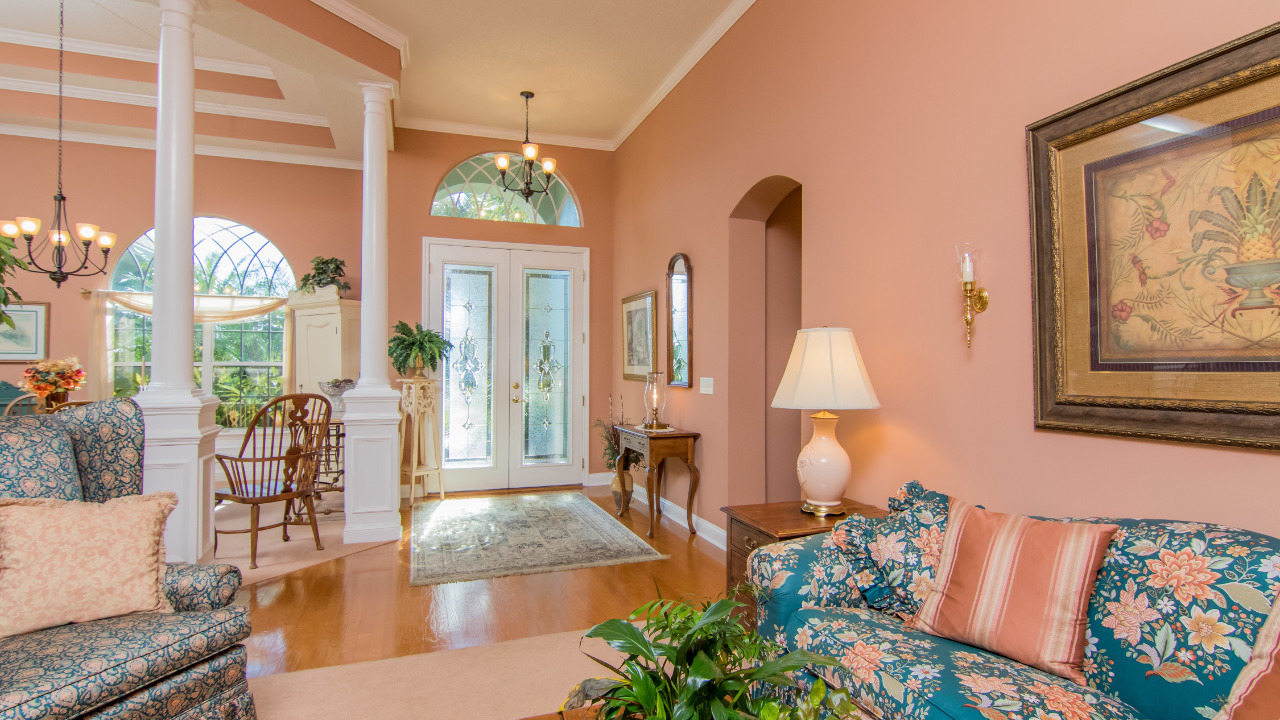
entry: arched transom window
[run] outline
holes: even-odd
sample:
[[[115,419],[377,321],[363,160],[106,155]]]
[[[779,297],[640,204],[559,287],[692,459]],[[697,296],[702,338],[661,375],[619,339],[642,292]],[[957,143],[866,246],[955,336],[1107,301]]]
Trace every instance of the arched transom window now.
[[[438,187],[431,210],[431,215],[577,227],[581,226],[578,204],[571,191],[557,174],[553,178],[548,192],[535,194],[527,201],[517,192],[503,191],[499,174],[493,160],[496,153],[485,153],[468,159],[451,170]],[[517,153],[513,158],[513,168],[507,172],[507,183],[516,187],[523,179],[523,166]],[[540,186],[543,175],[541,162],[534,162],[535,185]]]
[[[196,382],[204,392],[219,397],[218,423],[227,427],[242,427],[261,404],[283,393],[285,368],[285,311],[280,300],[297,287],[293,273],[282,253],[266,238],[249,227],[222,218],[197,217],[194,224],[194,289],[197,296],[193,349]],[[109,354],[115,396],[133,396],[148,381],[151,358],[150,295],[153,283],[154,233],[152,229],[133,242],[114,266],[110,285],[113,299]]]

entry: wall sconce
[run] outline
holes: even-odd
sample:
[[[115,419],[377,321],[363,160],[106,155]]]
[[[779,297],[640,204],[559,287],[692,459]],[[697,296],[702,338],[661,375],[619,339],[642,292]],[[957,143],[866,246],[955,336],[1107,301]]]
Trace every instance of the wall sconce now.
[[[661,420],[661,414],[665,406],[666,398],[666,386],[663,372],[648,373],[644,394],[646,417],[643,427],[647,430],[665,430],[670,426]]]
[[[960,277],[964,302],[963,320],[966,327],[966,346],[971,347],[973,326],[976,314],[984,312],[988,308],[989,302],[988,292],[985,288],[977,287],[974,279],[975,275],[975,263],[977,252],[969,242],[955,247],[960,266]]]

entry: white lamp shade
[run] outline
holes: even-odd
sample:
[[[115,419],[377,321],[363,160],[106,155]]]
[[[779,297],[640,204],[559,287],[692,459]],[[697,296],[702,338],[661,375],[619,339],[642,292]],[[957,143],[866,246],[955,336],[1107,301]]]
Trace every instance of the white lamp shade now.
[[[841,409],[872,409],[881,407],[868,376],[852,331],[847,328],[825,328],[799,329],[787,366],[772,403],[774,408],[832,410]]]

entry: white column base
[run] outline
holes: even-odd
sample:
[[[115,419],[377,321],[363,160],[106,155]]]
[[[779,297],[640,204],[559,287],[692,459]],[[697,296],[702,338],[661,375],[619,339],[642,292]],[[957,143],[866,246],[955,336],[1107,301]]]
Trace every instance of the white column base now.
[[[211,396],[198,396],[188,393],[143,390],[136,398],[144,416],[144,466],[143,489],[145,493],[168,491],[176,494],[180,502],[167,521],[165,540],[168,561],[197,563],[203,555],[212,551],[214,539],[213,502],[213,469],[216,439],[221,429],[216,423],[215,414],[219,401]]]
[[[387,387],[358,387],[344,394],[345,411],[343,418],[346,433],[344,449],[344,500],[345,514],[344,543],[381,542],[399,540],[401,536],[400,499],[399,393]]]

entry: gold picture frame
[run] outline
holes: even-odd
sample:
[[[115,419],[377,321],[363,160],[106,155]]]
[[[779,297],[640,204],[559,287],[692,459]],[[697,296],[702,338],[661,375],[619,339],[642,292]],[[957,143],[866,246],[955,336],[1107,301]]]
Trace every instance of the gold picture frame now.
[[[622,300],[623,356],[623,376],[625,380],[647,381],[647,374],[657,371],[657,337],[655,312],[656,292],[651,290],[626,297]]]
[[[1030,172],[1036,401],[1035,424],[1039,428],[1280,450],[1280,101],[1280,27],[1279,23],[1158,72],[1027,127]]]

